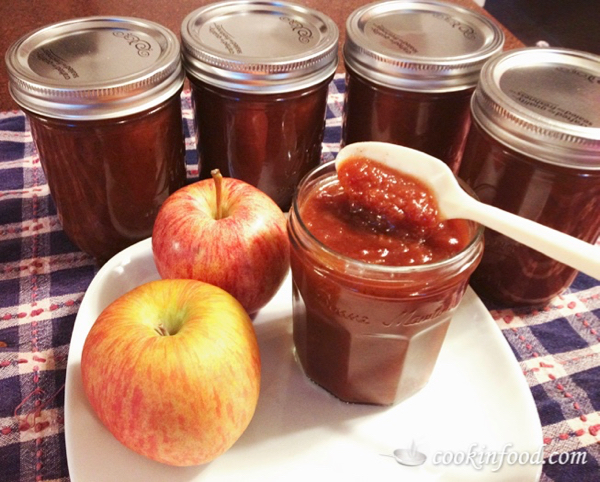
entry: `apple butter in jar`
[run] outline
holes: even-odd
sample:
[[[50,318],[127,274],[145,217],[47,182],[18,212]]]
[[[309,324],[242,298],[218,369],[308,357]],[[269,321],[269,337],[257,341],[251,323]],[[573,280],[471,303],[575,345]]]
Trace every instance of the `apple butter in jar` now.
[[[600,235],[600,111],[597,106],[600,95],[600,56],[564,49],[525,48],[508,52],[494,59],[483,68],[481,80],[472,100],[472,126],[469,134],[459,175],[474,190],[481,201],[594,244]],[[472,286],[483,297],[505,305],[544,305],[567,288],[577,274],[575,270],[490,229],[485,229],[486,250],[481,263],[472,278]]]
[[[445,162],[456,172],[458,167],[469,125],[469,103],[483,63],[502,50],[505,35],[496,24],[485,16],[453,4],[431,1],[385,1],[366,5],[354,11],[346,21],[346,39],[343,50],[346,73],[346,88],[343,118],[342,145],[360,141],[380,141],[398,144],[425,152]]]
[[[185,183],[184,145],[180,95],[184,79],[178,39],[170,30],[152,22],[135,18],[87,17],[54,24],[32,32],[15,43],[6,55],[11,95],[24,111],[30,124],[35,145],[64,231],[73,243],[102,263],[124,248],[151,235],[155,216],[166,197]]]
[[[297,356],[306,376],[342,400],[349,402],[385,405],[398,403],[413,395],[426,385],[436,362],[451,319],[468,285],[469,276],[479,261],[483,248],[482,227],[464,220],[437,221],[437,204],[425,185],[364,158],[348,158],[344,171],[337,171],[333,162],[322,165],[309,173],[301,183],[295,197],[288,222],[288,231],[291,242],[291,264],[293,279],[293,337]],[[399,195],[391,202],[390,189]]]
[[[217,168],[226,176],[238,178],[263,190],[285,211],[289,209],[294,191],[301,178],[320,162],[325,123],[328,87],[337,67],[338,28],[330,18],[315,10],[285,2],[251,1],[226,1],[207,5],[189,14],[182,24],[182,39],[184,64],[191,84],[201,178],[209,178],[211,170]]]

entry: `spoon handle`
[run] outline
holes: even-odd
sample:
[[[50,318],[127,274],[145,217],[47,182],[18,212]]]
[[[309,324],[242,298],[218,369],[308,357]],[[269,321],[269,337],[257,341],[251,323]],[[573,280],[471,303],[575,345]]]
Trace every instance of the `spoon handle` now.
[[[600,279],[600,247],[527,219],[475,200],[469,196],[468,199],[462,199],[460,205],[454,206],[453,217],[461,217],[475,221],[571,267],[596,279]]]

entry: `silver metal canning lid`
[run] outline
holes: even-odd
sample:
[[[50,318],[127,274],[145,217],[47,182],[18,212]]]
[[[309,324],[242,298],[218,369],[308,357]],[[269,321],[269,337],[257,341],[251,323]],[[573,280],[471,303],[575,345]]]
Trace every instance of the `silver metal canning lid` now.
[[[181,33],[184,65],[189,75],[214,86],[233,91],[259,93],[278,93],[298,90],[318,84],[333,75],[337,66],[339,30],[331,19],[318,11],[290,3],[261,1],[226,1],[205,6],[189,14],[183,21]]]
[[[570,167],[600,169],[600,110],[597,105],[600,98],[600,56],[568,49],[533,48],[509,51],[493,59],[482,68],[480,82],[473,96],[471,106],[473,116],[481,127],[500,142],[525,155],[550,163]]]
[[[480,69],[489,58],[502,50],[504,43],[504,33],[494,22],[476,12],[451,4],[433,1],[414,1],[399,0],[369,4],[354,11],[348,18],[346,24],[346,39],[343,52],[346,65],[371,82],[396,89],[420,92],[440,92],[461,90],[474,87],[477,83]]]
[[[174,95],[183,85],[184,74],[180,58],[180,46],[176,36],[169,30],[155,23],[141,19],[118,17],[87,17],[67,21],[43,27],[23,37],[10,47],[5,58],[9,76],[9,88],[14,100],[23,108],[34,113],[55,118],[93,120],[118,117],[137,113],[155,106]]]

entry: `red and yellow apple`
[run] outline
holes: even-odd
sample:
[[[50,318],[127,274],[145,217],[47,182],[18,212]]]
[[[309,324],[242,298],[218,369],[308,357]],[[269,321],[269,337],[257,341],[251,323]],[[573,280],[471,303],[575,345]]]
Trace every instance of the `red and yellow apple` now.
[[[143,284],[122,296],[104,309],[92,327],[84,344],[81,363],[83,387],[93,409],[101,421],[120,442],[134,451],[159,462],[179,466],[199,465],[212,461],[230,448],[244,432],[253,417],[258,400],[260,383],[260,353],[251,319],[237,300],[220,288],[194,280],[159,280]]]
[[[200,280],[220,287],[236,298],[251,315],[268,303],[280,288],[289,268],[289,243],[286,231],[286,217],[274,201],[267,195],[255,187],[241,180],[223,177],[215,170],[212,179],[202,180],[180,189],[168,197],[160,209],[153,229],[152,242],[154,260],[161,278],[184,278]]]

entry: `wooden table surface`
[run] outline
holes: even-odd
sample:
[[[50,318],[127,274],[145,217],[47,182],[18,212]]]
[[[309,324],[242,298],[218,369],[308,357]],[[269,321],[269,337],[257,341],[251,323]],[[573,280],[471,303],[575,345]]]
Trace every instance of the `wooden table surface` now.
[[[213,2],[206,0],[37,0],[0,0],[0,51],[4,54],[11,45],[22,36],[37,28],[56,22],[73,18],[95,15],[124,16],[140,17],[157,22],[169,28],[179,36],[181,23],[187,14],[205,4]],[[345,20],[358,7],[368,3],[368,0],[295,0],[295,2],[318,10],[330,16],[336,23],[340,31],[340,48],[345,37]],[[19,108],[8,93],[8,77],[5,65],[0,70],[0,111],[10,110]],[[510,49],[522,46],[521,42],[503,26],[506,37],[505,49]],[[452,2],[483,13],[491,17],[487,12],[471,0],[451,0]],[[343,71],[343,63],[340,62],[339,71]]]

